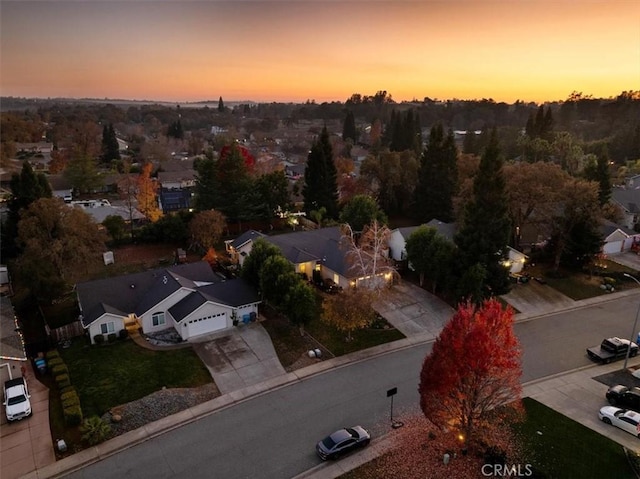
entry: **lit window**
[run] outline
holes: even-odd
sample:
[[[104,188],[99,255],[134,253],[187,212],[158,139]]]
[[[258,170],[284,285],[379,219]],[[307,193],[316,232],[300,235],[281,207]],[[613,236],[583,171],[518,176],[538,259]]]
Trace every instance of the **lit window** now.
[[[107,322],[109,323],[105,323],[101,324],[101,333],[103,334],[107,334],[115,332],[115,326],[114,322]]]
[[[158,313],[154,313],[152,316],[152,324],[153,326],[157,326],[164,325],[165,323],[165,316],[164,312],[160,312]]]

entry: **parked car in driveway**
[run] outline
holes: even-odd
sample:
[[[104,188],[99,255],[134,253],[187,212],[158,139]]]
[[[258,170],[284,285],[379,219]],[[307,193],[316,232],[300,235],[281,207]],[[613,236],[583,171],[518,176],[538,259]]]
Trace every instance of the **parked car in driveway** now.
[[[606,398],[611,405],[634,410],[636,411],[640,411],[640,388],[636,387],[630,388],[623,385],[616,385],[609,388],[606,394]]]
[[[637,437],[640,437],[640,413],[634,411],[623,409],[613,406],[605,406],[600,409],[599,414],[600,420],[607,424],[617,427]]]
[[[3,403],[5,407],[6,415],[8,422],[19,420],[31,416],[32,412],[31,404],[29,399],[30,397],[26,381],[23,377],[13,379],[9,380],[4,383],[4,399]]]
[[[347,428],[339,429],[317,443],[316,447],[316,451],[319,457],[323,460],[334,460],[350,452],[364,447],[370,443],[370,436],[369,432],[359,425]]]

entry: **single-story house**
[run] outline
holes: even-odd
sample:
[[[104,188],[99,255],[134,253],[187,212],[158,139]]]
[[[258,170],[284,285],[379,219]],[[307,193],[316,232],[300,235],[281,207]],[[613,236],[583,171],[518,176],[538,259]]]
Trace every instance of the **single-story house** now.
[[[389,243],[389,256],[394,260],[400,262],[406,260],[406,242],[410,235],[417,230],[420,226],[410,226],[398,228],[392,231]],[[435,228],[440,235],[449,240],[452,241],[455,233],[455,225],[452,223],[444,223],[436,219],[434,219],[424,225],[425,226]]]
[[[601,225],[600,230],[603,239],[602,252],[605,254],[612,254],[621,253],[625,251],[629,251],[634,243],[640,241],[640,233],[635,232],[630,229],[607,220],[604,220]]]
[[[413,232],[417,230],[420,226],[410,226],[398,228],[392,231],[391,237],[389,243],[389,254],[392,259],[399,262],[407,260],[406,251],[406,241]],[[510,273],[520,273],[526,262],[527,256],[511,247],[508,247],[508,257],[504,264],[509,267]],[[437,233],[444,238],[453,242],[456,231],[456,225],[453,223],[445,223],[434,219],[423,225],[436,229]]]
[[[76,289],[81,315],[80,322],[94,344],[98,335],[106,336],[128,328],[138,328],[146,334],[174,328],[184,341],[230,328],[238,321],[257,315],[260,300],[257,291],[242,279],[223,280],[213,272],[208,263],[201,261],[127,275],[85,282],[77,284]]]
[[[227,242],[227,250],[233,259],[235,258],[241,266],[246,256],[250,254],[253,242],[256,238],[261,237],[278,247],[282,253],[294,266],[297,273],[306,275],[308,279],[312,279],[314,271],[319,271],[323,279],[330,279],[343,288],[355,287],[368,281],[368,277],[362,277],[351,269],[347,257],[347,251],[342,241],[342,234],[339,226],[315,229],[270,236],[251,230],[232,241]],[[389,281],[393,278],[389,274],[384,278]]]
[[[629,230],[633,230],[634,226],[640,222],[640,186],[630,186],[626,187],[614,187],[611,191],[611,200],[613,204],[619,207],[622,212],[623,216],[621,224]],[[635,181],[636,176],[634,179],[629,181]]]

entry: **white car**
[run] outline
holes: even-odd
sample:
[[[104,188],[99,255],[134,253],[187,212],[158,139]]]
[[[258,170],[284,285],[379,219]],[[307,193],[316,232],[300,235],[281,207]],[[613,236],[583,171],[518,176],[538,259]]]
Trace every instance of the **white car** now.
[[[28,391],[26,380],[22,377],[5,381],[4,388],[4,399],[3,403],[5,407],[7,419],[9,422],[22,419],[31,416],[32,412],[30,401],[29,402],[30,395]]]
[[[613,425],[637,437],[640,437],[640,413],[612,406],[605,406],[600,409],[599,414],[600,420],[607,424]]]

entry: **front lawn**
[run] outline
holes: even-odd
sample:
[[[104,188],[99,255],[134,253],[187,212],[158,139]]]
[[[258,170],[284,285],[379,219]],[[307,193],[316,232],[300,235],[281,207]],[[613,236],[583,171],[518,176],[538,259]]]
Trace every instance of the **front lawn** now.
[[[516,428],[523,439],[528,460],[548,478],[559,478],[572,477],[600,479],[606,477],[619,479],[636,478],[626,457],[622,446],[579,423],[530,398],[525,398],[523,402],[528,419]]]
[[[290,366],[309,350],[317,347],[316,341],[327,351],[334,356],[338,356],[397,340],[405,337],[401,332],[391,327],[384,319],[379,319],[369,328],[352,333],[352,341],[346,342],[346,334],[341,332],[319,320],[313,322],[304,328],[307,334],[301,337],[299,328],[291,323],[283,316],[264,306],[263,315],[268,318],[262,324],[270,336],[272,342],[282,365],[286,368]]]
[[[72,385],[76,388],[80,399],[84,417],[95,415],[100,416],[115,406],[139,399],[163,388],[196,387],[213,382],[210,374],[195,352],[190,348],[162,351],[152,351],[139,346],[129,339],[100,346],[90,346],[85,338],[75,338],[70,348],[59,350],[68,368]]]
[[[623,447],[607,438],[530,398],[524,398],[523,403],[526,415],[524,422],[513,425],[514,431],[522,440],[524,461],[520,461],[521,471],[531,477],[554,479],[574,478],[589,479],[615,478],[620,479],[635,479],[636,477],[624,452]],[[393,463],[390,456],[406,454],[401,450],[393,450],[341,476],[341,479],[365,479],[380,477],[380,471],[384,471],[389,478],[394,473],[384,468]],[[481,462],[470,469],[464,467],[466,458],[453,458],[447,473],[448,479],[466,479],[472,477],[484,477],[481,471]],[[437,471],[442,462],[442,454],[431,460],[437,460],[437,464],[431,464],[427,469]],[[436,474],[432,476],[419,475],[415,477],[441,477]],[[402,438],[397,438],[398,443],[402,443]]]
[[[347,334],[336,329],[320,321],[313,322],[306,328],[309,333],[335,356],[339,356],[366,349],[382,344],[405,338],[405,336],[398,330],[392,327],[385,320],[380,320],[379,324],[375,324],[368,328],[351,332],[351,340],[347,341]]]

